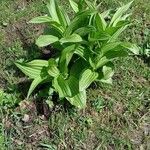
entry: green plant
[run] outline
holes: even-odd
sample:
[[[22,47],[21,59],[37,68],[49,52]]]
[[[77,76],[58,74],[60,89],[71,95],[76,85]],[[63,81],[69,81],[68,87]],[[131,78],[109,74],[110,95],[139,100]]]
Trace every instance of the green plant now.
[[[147,41],[146,41],[143,46],[144,47],[140,49],[140,55],[146,58],[149,58],[150,56],[150,43]]]
[[[99,97],[98,98],[91,102],[92,107],[98,112],[102,111],[102,110],[105,106],[105,100],[103,98]]]
[[[0,107],[3,107],[1,108],[8,110],[6,109],[12,108],[19,103],[19,100],[16,98],[17,97],[12,94],[5,93],[4,91],[0,89]]]
[[[33,91],[40,83],[44,83],[48,82],[51,88],[52,93],[54,91],[58,93],[61,100],[66,99],[73,105],[79,108],[84,108],[86,105],[86,89],[90,86],[92,82],[97,81],[107,83],[112,83],[112,77],[114,73],[114,66],[112,62],[115,58],[123,57],[128,56],[129,52],[139,53],[138,52],[135,46],[129,43],[120,41],[119,36],[130,24],[127,18],[128,18],[130,14],[125,14],[129,8],[132,2],[129,3],[119,8],[116,12],[110,20],[109,18],[110,10],[100,13],[99,9],[100,5],[96,6],[96,0],[94,3],[87,0],[79,0],[77,4],[74,0],[69,0],[71,6],[75,13],[73,17],[70,18],[63,8],[59,6],[57,0],[50,0],[47,5],[48,11],[48,15],[44,16],[37,17],[31,20],[30,23],[44,23],[48,25],[44,32],[44,35],[42,35],[36,40],[36,44],[40,47],[47,46],[51,44],[56,50],[56,56],[47,60],[34,60],[30,62],[17,62],[16,64],[19,69],[31,79],[34,79],[30,87],[27,98],[29,97]]]
[[[146,28],[145,28],[143,32],[143,42],[142,42],[140,50],[139,49],[139,54],[143,59],[146,63],[150,63],[150,29]]]

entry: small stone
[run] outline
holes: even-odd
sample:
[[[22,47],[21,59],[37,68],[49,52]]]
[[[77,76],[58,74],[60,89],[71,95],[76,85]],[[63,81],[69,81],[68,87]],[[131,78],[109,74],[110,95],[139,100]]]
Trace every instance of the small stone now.
[[[22,121],[27,122],[25,123],[29,122],[30,117],[28,116],[30,115],[25,114],[23,118],[22,117]]]

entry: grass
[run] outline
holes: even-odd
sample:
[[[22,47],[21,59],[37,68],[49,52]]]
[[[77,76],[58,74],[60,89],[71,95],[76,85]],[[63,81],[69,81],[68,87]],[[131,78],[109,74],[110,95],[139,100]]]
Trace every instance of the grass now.
[[[24,85],[25,77],[16,68],[13,63],[16,59],[28,59],[41,57],[42,52],[34,44],[34,39],[43,31],[41,26],[36,27],[27,23],[32,17],[45,12],[43,2],[36,0],[32,1],[20,0],[13,1],[9,0],[1,0],[0,11],[1,9],[0,26],[0,89],[0,115],[0,145],[2,150],[27,149],[47,149],[51,150],[60,149],[73,149],[82,150],[80,149],[97,150],[109,149],[118,150],[129,150],[142,149],[146,150],[150,149],[149,141],[150,141],[149,133],[150,125],[149,119],[150,111],[150,69],[140,58],[134,57],[122,58],[121,60],[115,61],[116,72],[114,78],[113,85],[97,84],[91,86],[88,91],[88,107],[84,110],[80,111],[70,107],[66,109],[63,104],[56,105],[54,108],[49,110],[46,105],[44,100],[40,100],[40,103],[33,99],[27,100],[25,98],[28,84]],[[142,45],[146,38],[145,31],[149,31],[148,25],[150,24],[150,20],[149,16],[150,8],[148,4],[149,0],[138,0],[134,2],[132,20],[133,18],[133,25],[126,33],[125,38]],[[102,8],[104,9],[118,6],[121,3],[130,1],[116,0],[102,1]],[[64,5],[67,2],[61,1]]]

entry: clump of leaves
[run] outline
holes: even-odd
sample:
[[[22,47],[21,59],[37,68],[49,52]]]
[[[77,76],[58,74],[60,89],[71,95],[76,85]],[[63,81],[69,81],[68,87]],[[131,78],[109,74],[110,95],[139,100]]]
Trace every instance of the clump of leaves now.
[[[0,107],[4,108],[2,109],[7,109],[15,107],[15,104],[16,106],[19,102],[18,98],[15,98],[17,97],[12,94],[5,93],[4,91],[0,89]]]
[[[86,105],[86,89],[95,81],[107,83],[112,83],[112,77],[114,73],[114,66],[112,62],[114,59],[127,56],[131,52],[137,53],[135,46],[129,43],[120,40],[119,36],[130,24],[128,18],[130,14],[126,14],[126,12],[129,8],[132,2],[129,3],[117,9],[111,19],[109,19],[110,10],[103,12],[99,12],[99,5],[97,6],[96,2],[91,2],[87,0],[79,0],[77,4],[74,0],[69,0],[71,6],[74,12],[74,16],[70,18],[63,8],[59,6],[57,0],[50,0],[47,5],[48,11],[48,15],[37,17],[31,20],[30,23],[40,24],[45,23],[47,27],[42,35],[36,40],[36,44],[40,47],[44,47],[50,45],[56,49],[56,56],[47,60],[34,60],[30,62],[17,62],[16,64],[19,69],[31,79],[34,79],[30,87],[27,98],[29,97],[33,91],[39,84],[48,82],[52,92],[58,92],[60,100],[66,99],[73,105],[79,108],[84,108]]]

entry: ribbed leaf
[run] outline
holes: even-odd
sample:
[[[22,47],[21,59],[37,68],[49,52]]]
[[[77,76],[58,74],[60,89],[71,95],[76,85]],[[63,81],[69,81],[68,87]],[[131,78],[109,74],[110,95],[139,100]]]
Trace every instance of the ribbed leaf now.
[[[100,30],[100,32],[105,30],[107,25],[107,24],[102,15],[98,13],[97,15],[96,13],[96,19],[95,17],[96,25],[99,32]]]
[[[113,27],[118,26],[116,25],[120,23],[119,22],[125,21],[131,14],[127,14],[121,17],[117,18],[113,24]]]
[[[69,98],[71,97],[66,97],[67,100],[73,105],[80,109],[82,109],[86,107],[86,99],[87,99],[86,95],[86,91],[85,90],[78,93],[78,94],[73,97]]]
[[[47,16],[38,16],[40,17],[36,17],[29,21],[29,23],[39,24],[44,23],[49,23],[49,27],[50,26],[56,30],[60,32],[58,33],[62,33],[64,30],[64,29],[60,24],[60,23],[52,19],[51,17]]]
[[[65,37],[61,39],[60,38],[60,42],[63,44],[64,43],[75,43],[83,41],[82,40],[81,36],[77,34],[72,34],[72,35]]]
[[[102,13],[101,14],[101,15],[104,19],[109,16],[111,10],[109,9],[107,10]]]
[[[87,23],[88,26],[88,18],[87,20],[88,16],[89,16],[94,12],[91,10],[85,10],[81,12],[80,12],[77,14],[76,15],[74,19],[72,20],[70,24],[65,31],[64,35],[67,36],[71,35],[73,32],[79,28],[84,27],[85,27]]]
[[[110,78],[114,75],[114,67],[112,63],[109,64],[104,66],[103,65],[102,73],[103,71],[104,78],[102,78],[106,80]]]
[[[108,33],[104,32],[91,32],[93,33],[89,34],[88,40],[92,42],[97,41],[102,41],[109,40],[111,37]]]
[[[95,27],[88,25],[90,26],[84,27],[79,28],[74,32],[83,37],[84,36],[88,34],[93,31],[93,32],[96,31]]]
[[[89,50],[84,47],[80,46],[81,47],[77,47],[75,51],[75,54],[79,55],[80,57],[87,61],[88,61],[89,55],[90,55]]]
[[[60,24],[65,28],[68,26],[68,22],[69,20],[68,21],[69,17],[67,16],[67,12],[66,14],[62,7],[58,6],[57,1],[56,3],[56,9],[57,15],[59,19]]]
[[[118,47],[106,53],[104,56],[106,56],[107,59],[112,60],[115,58],[120,57],[124,57],[128,56],[128,52],[127,49],[124,48],[120,46],[118,46]]]
[[[30,77],[29,78],[33,79],[40,75],[41,71],[42,70],[31,68],[33,67],[27,66],[24,64],[19,63],[15,63],[18,68],[26,75]]]
[[[55,89],[59,94],[59,97],[62,98],[67,97],[71,97],[72,93],[71,94],[71,90],[66,80],[60,75],[61,76],[59,76],[55,78],[54,77],[53,84],[53,85]]]
[[[32,61],[28,63],[23,63],[17,62],[15,63],[18,68],[26,75],[30,77],[28,78],[34,79],[39,76],[40,76],[42,68],[45,67],[49,66],[48,65],[48,61],[42,60],[35,60],[33,61]]]
[[[95,68],[93,69],[97,69],[101,67],[110,61],[111,61],[116,58],[120,57],[124,57],[128,56],[128,54],[127,49],[126,49],[123,47],[119,45],[120,46],[118,46],[113,49],[112,49],[104,54],[103,56],[98,56],[94,59],[93,63],[95,64]]]
[[[62,72],[67,73],[68,71],[68,65],[72,57],[74,52],[76,49],[75,45],[72,45],[67,47],[62,51],[61,56],[59,62],[59,68],[61,71]]]
[[[98,73],[91,71],[93,70],[87,69],[81,73],[79,81],[79,91],[83,91],[90,86],[90,84],[94,81],[95,81],[98,76]]]
[[[54,59],[50,59],[48,62],[49,66],[48,64],[47,70],[48,74],[53,77],[57,77],[59,74],[60,73],[57,67],[57,64],[55,60]]]
[[[40,76],[39,76],[35,78],[32,83],[29,89],[27,97],[28,99],[29,97],[38,85],[43,81],[45,81],[43,80],[45,79]]]
[[[108,43],[101,48],[101,50],[103,53],[104,54],[109,51],[115,48],[122,43],[120,42],[111,42],[113,43]]]
[[[50,15],[53,19],[55,21],[59,23],[60,23],[59,17],[58,17],[56,8],[57,2],[57,0],[49,0],[49,3],[47,5],[48,10]]]
[[[95,10],[97,9],[95,6],[95,2],[92,2],[88,0],[85,0],[85,2],[88,8]]]
[[[85,68],[89,67],[88,61],[87,63],[84,59],[76,59],[78,60],[74,61],[74,63],[71,68],[70,72],[70,76],[73,76],[77,78],[78,80],[81,73]]]
[[[70,88],[71,92],[71,97],[73,97],[79,93],[79,79],[73,75],[70,75],[68,80],[67,81],[68,84]]]
[[[119,36],[128,26],[128,25],[125,26],[120,28],[113,34],[109,40],[109,42],[114,42]]]
[[[78,5],[75,1],[74,3],[74,0],[69,0],[69,2],[73,10],[77,13],[79,10]]]
[[[47,16],[38,16],[40,17],[36,17],[30,20],[29,23],[39,24],[42,23],[54,22],[54,21],[51,17]]]
[[[101,67],[110,61],[112,59],[109,59],[105,56],[101,57],[103,58],[99,58],[99,57],[95,59],[95,68],[93,69],[97,69]]]
[[[59,40],[58,37],[56,37],[52,35],[41,35],[36,41],[36,46],[37,44],[40,48],[41,47],[47,46],[58,41]]]
[[[62,19],[64,23],[65,27],[70,24],[70,19],[66,11],[61,7],[59,7],[60,11],[61,11],[61,15],[63,15],[62,18]]]
[[[30,62],[29,62],[25,64],[33,67],[31,68],[37,68],[42,69],[42,67],[47,67],[48,65],[48,61],[47,60],[43,60],[37,59],[38,60],[34,60]]]
[[[128,43],[124,43],[121,45],[130,51],[130,52],[136,55],[139,55],[140,51],[140,48],[135,44],[134,44],[127,42]]]
[[[112,77],[114,74],[114,65],[110,62],[108,63],[104,66],[103,67],[101,72],[99,72],[99,74],[98,81],[109,84],[112,84]]]
[[[133,2],[132,0],[131,2],[119,8],[114,15],[109,25],[110,26],[114,23],[116,19],[120,18],[129,8]]]

